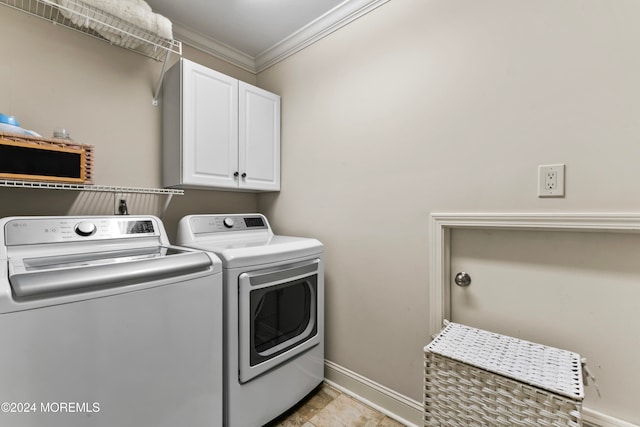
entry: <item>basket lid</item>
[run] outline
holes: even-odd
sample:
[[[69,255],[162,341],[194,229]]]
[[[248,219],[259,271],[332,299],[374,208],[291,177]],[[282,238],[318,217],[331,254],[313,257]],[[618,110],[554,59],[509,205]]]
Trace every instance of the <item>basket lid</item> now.
[[[425,352],[431,352],[497,374],[570,398],[583,400],[584,394],[580,354],[523,340],[451,322],[424,348]]]

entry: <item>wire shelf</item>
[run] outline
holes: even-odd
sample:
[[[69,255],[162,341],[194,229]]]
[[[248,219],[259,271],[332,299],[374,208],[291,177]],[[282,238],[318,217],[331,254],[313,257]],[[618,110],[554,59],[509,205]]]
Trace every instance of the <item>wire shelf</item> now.
[[[166,60],[170,53],[182,54],[182,45],[180,41],[164,38],[152,32],[128,22],[116,16],[107,13],[78,0],[64,0],[63,5],[50,0],[0,0],[0,4],[16,9],[51,22],[102,40],[111,44],[115,44],[158,61]],[[108,34],[112,41],[93,29],[98,28],[104,34]]]
[[[154,188],[132,187],[109,186],[99,185],[87,185],[79,184],[57,183],[26,181],[6,180],[0,180],[0,187],[25,188],[62,190],[85,191],[97,192],[118,193],[152,194],[159,195],[184,195],[184,190],[178,189],[164,189]]]

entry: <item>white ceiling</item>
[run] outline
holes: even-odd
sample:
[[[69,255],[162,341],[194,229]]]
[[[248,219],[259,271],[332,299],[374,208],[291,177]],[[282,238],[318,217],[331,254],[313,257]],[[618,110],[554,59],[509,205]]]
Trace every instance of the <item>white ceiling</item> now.
[[[180,0],[147,0],[152,9],[170,19],[173,23],[175,39],[214,55],[252,72],[258,72],[263,70],[328,34],[356,19],[389,0]]]

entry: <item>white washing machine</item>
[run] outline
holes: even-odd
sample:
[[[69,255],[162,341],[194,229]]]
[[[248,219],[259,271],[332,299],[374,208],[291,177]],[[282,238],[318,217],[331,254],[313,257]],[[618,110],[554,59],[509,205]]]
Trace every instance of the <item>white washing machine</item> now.
[[[227,427],[255,427],[263,425],[277,417],[293,406],[321,383],[324,377],[324,272],[322,243],[314,239],[274,235],[266,218],[259,214],[239,215],[194,215],[181,218],[178,229],[178,244],[214,252],[221,259],[223,266],[225,325],[225,418]]]
[[[0,363],[0,424],[16,427],[116,427],[167,426],[211,427],[222,425],[222,270],[220,261],[214,254],[170,245],[162,224],[158,218],[143,216],[113,217],[11,217],[0,220]]]

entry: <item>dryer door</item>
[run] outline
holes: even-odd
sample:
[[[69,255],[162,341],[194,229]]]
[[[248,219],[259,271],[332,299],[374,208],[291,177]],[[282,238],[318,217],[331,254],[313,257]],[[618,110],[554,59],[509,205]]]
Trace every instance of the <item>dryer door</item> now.
[[[292,264],[271,269],[241,274],[239,278],[239,379],[242,384],[320,343],[321,337],[318,331],[318,276],[320,272],[320,259],[316,259],[302,263]]]

